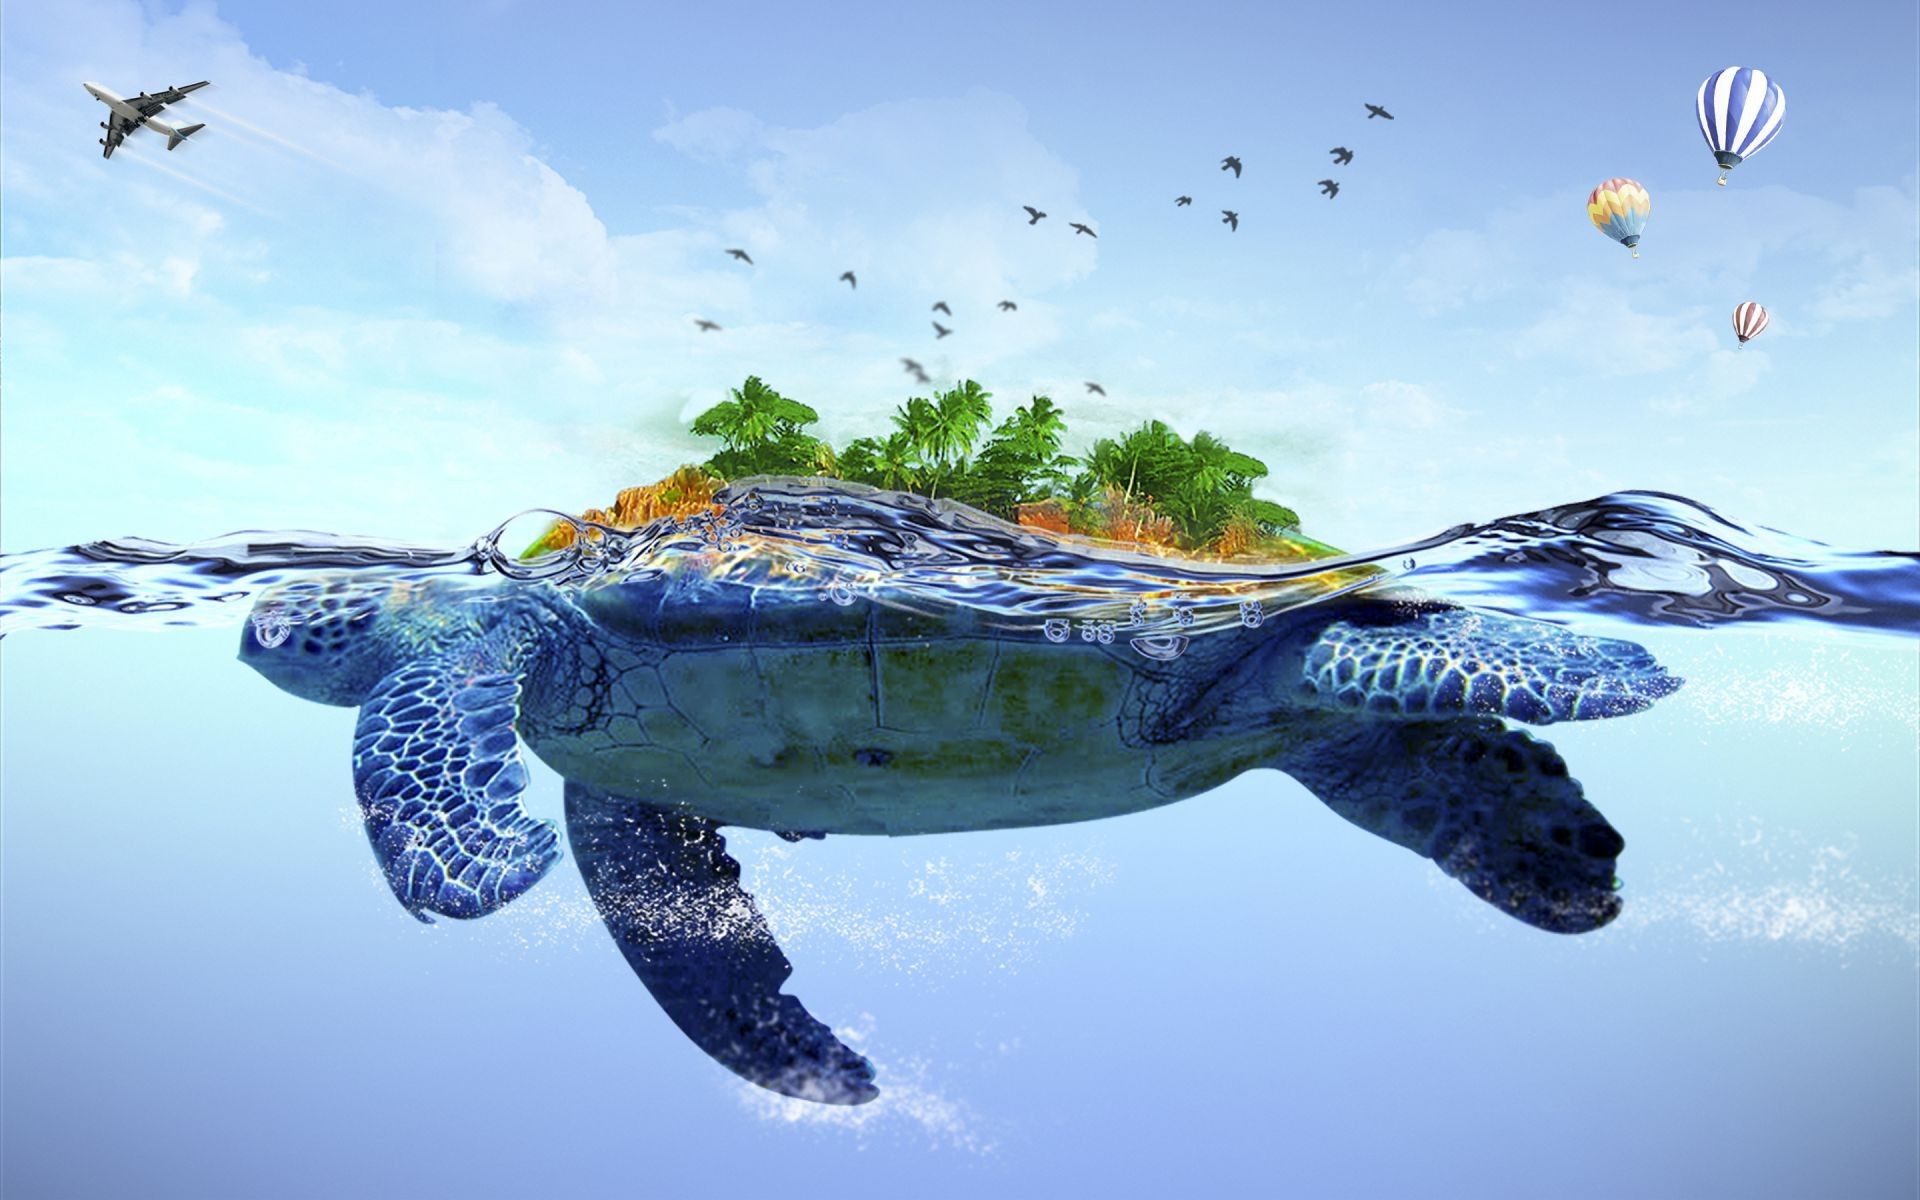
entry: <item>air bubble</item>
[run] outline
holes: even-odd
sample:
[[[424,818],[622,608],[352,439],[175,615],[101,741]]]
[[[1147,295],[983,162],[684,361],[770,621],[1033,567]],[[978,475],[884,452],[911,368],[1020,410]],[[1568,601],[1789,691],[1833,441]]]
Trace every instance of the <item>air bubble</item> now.
[[[271,649],[284,643],[292,632],[292,623],[278,612],[262,612],[254,614],[251,619],[254,637],[262,647]]]
[[[1166,662],[1178,658],[1188,646],[1190,639],[1182,635],[1156,635],[1130,638],[1129,646],[1138,653],[1152,660]]]

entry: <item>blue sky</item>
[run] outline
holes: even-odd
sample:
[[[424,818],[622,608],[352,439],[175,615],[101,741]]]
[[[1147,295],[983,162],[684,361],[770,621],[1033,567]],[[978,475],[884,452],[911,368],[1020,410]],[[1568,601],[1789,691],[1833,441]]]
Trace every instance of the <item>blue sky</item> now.
[[[1059,400],[1076,444],[1158,417],[1260,456],[1311,533],[1354,550],[1623,487],[1677,491],[1734,518],[1853,548],[1920,546],[1917,24],[1913,5],[1170,5],[570,6],[557,3],[191,5],[13,0],[0,15],[0,548],[11,552],[127,533],[181,541],[264,527],[457,545],[525,507],[584,508],[708,452],[685,424],[752,372],[817,408],[836,442],[877,427],[909,392],[899,357],[987,384],[1001,413],[1040,390]],[[366,850],[349,779],[352,712],[298,704],[233,664],[231,629],[150,638],[30,634],[5,644],[4,868],[7,1181],[37,1192],[337,1195],[374,1185],[490,1196],[554,1178],[582,1196],[708,1190],[801,1195],[847,1183],[915,1195],[1261,1192],[1490,1195],[1551,1179],[1569,1195],[1901,1194],[1915,1181],[1915,659],[1880,642],[1660,633],[1644,640],[1690,684],[1650,715],[1551,731],[1585,786],[1629,839],[1628,910],[1603,935],[1561,940],[1516,925],[1270,771],[1127,821],[937,839],[731,837],[818,1013],[874,1050],[888,1098],[855,1114],[780,1104],[717,1069],[662,1018],[609,947],[570,868],[495,920],[424,928],[397,911]],[[1788,91],[1787,127],[1722,190],[1691,113],[1698,82],[1729,63],[1765,67]],[[126,91],[212,79],[177,115],[208,126],[174,154],[145,132],[103,162],[85,79]],[[1586,193],[1615,174],[1642,180],[1655,206],[1638,262],[1588,225]],[[447,1096],[498,1101],[498,1123],[400,1094],[394,1074],[426,1063]],[[1736,350],[1727,316],[1749,298],[1772,310],[1767,334]],[[532,806],[558,816],[559,780],[536,762]],[[932,340],[933,301],[953,307],[953,337]]]
[[[1626,486],[1681,491],[1739,518],[1851,545],[1914,543],[1916,148],[1911,7],[1863,5],[1815,22],[1796,9],[1613,6],[1599,22],[1472,6],[1289,13],[1199,5],[1120,11],[984,5],[907,17],[885,5],[812,16],[750,7],[661,13],[518,4],[387,8],[17,3],[4,21],[7,497],[9,547],[133,531],[177,539],[279,524],[462,542],[504,514],[533,505],[579,508],[704,452],[683,423],[751,371],[816,407],[836,440],[873,427],[909,392],[899,357],[988,384],[1004,410],[1043,389],[1067,407],[1072,442],[1162,416],[1189,434],[1205,427],[1269,462],[1268,494],[1296,506],[1320,536],[1356,547]],[[1765,66],[1789,92],[1786,131],[1720,190],[1690,110],[1699,79],[1731,61]],[[145,133],[102,162],[85,78],[129,91],[205,76],[216,83],[188,106],[209,128],[173,156]],[[1655,209],[1638,262],[1586,225],[1585,192],[1620,173],[1650,188]],[[1764,339],[1736,350],[1727,313],[1748,298],[1774,314]],[[65,491],[77,459],[108,485],[28,518],[26,502]],[[927,319],[935,299],[954,306],[956,335],[936,345]],[[1367,122],[1361,101],[1387,103],[1397,120]],[[1229,152],[1248,164],[1238,182],[1216,169]],[[720,253],[737,244],[755,254],[749,270]],[[1102,233],[1097,243],[1065,228],[1084,217]],[[1021,203],[1054,215],[1029,229]]]

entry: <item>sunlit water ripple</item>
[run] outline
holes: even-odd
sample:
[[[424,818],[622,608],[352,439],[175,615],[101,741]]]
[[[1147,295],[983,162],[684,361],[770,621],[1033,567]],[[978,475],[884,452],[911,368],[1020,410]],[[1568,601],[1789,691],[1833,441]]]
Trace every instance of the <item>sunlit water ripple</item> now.
[[[1307,562],[1211,561],[1159,554],[1018,527],[948,502],[812,479],[758,479],[726,487],[712,512],[624,531],[541,510],[520,514],[460,549],[361,542],[313,532],[244,532],[186,545],[133,538],[0,556],[0,636],[26,629],[139,628],[236,624],[262,596],[346,587],[372,596],[430,578],[471,580],[477,587],[587,588],[618,580],[691,570],[770,588],[815,590],[821,603],[850,603],[858,595],[902,606],[965,603],[1001,628],[1055,641],[1125,639],[1143,656],[1172,658],[1193,638],[1354,590],[1410,589],[1463,604],[1581,627],[1599,624],[1704,628],[1784,622],[1815,630],[1913,637],[1920,633],[1920,553],[1846,550],[1730,520],[1685,497],[1637,490],[1449,529],[1404,545]],[[503,542],[547,517],[572,521],[581,534],[566,550],[522,560]],[[298,605],[287,606],[283,623],[298,622]]]

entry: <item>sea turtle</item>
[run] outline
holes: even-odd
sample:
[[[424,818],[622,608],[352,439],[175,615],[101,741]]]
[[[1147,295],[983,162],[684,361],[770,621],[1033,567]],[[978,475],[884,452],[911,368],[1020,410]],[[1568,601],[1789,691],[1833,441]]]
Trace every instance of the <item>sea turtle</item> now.
[[[1588,802],[1553,747],[1506,726],[1617,716],[1641,710],[1681,684],[1638,645],[1423,599],[1360,590],[1191,637],[1177,654],[1122,638],[1053,640],[1032,621],[1015,630],[960,594],[901,602],[882,578],[863,597],[725,578],[684,557],[680,569],[638,574],[590,589],[517,583],[482,592],[427,583],[374,601],[345,592],[310,595],[290,627],[279,601],[263,598],[240,658],[295,696],[359,709],[352,770],[368,836],[393,893],[414,916],[482,917],[537,882],[561,853],[555,828],[524,810],[521,742],[565,778],[566,835],[597,909],[632,968],[675,1023],[706,1053],[747,1080],[792,1096],[851,1105],[877,1096],[871,1065],[780,989],[792,970],[746,891],[718,829],[734,825],[799,837],[926,834],[1076,822],[1147,809],[1202,793],[1259,766],[1285,771],[1348,821],[1423,856],[1500,910],[1543,929],[1572,934],[1601,927],[1620,911],[1614,867],[1624,840]]]

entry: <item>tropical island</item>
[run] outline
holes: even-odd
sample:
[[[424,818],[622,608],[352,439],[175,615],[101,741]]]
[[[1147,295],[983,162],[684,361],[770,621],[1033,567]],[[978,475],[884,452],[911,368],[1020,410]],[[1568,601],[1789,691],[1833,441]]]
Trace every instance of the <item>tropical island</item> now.
[[[857,437],[839,449],[806,431],[820,418],[814,408],[781,395],[752,375],[729,398],[695,417],[691,432],[719,439],[722,448],[701,464],[687,464],[656,484],[622,490],[610,510],[588,509],[581,519],[628,530],[657,518],[703,512],[727,482],[762,475],[820,476],[957,501],[1021,526],[1201,557],[1294,560],[1338,553],[1298,533],[1299,518],[1291,508],[1252,495],[1253,484],[1268,474],[1267,466],[1202,430],[1189,440],[1155,419],[1119,438],[1101,438],[1078,457],[1062,453],[1065,416],[1049,397],[1037,394],[996,425],[992,424],[991,395],[972,379],[931,397],[912,397],[896,408],[887,435]],[[527,553],[549,553],[572,543],[576,529],[563,521],[548,531]]]

